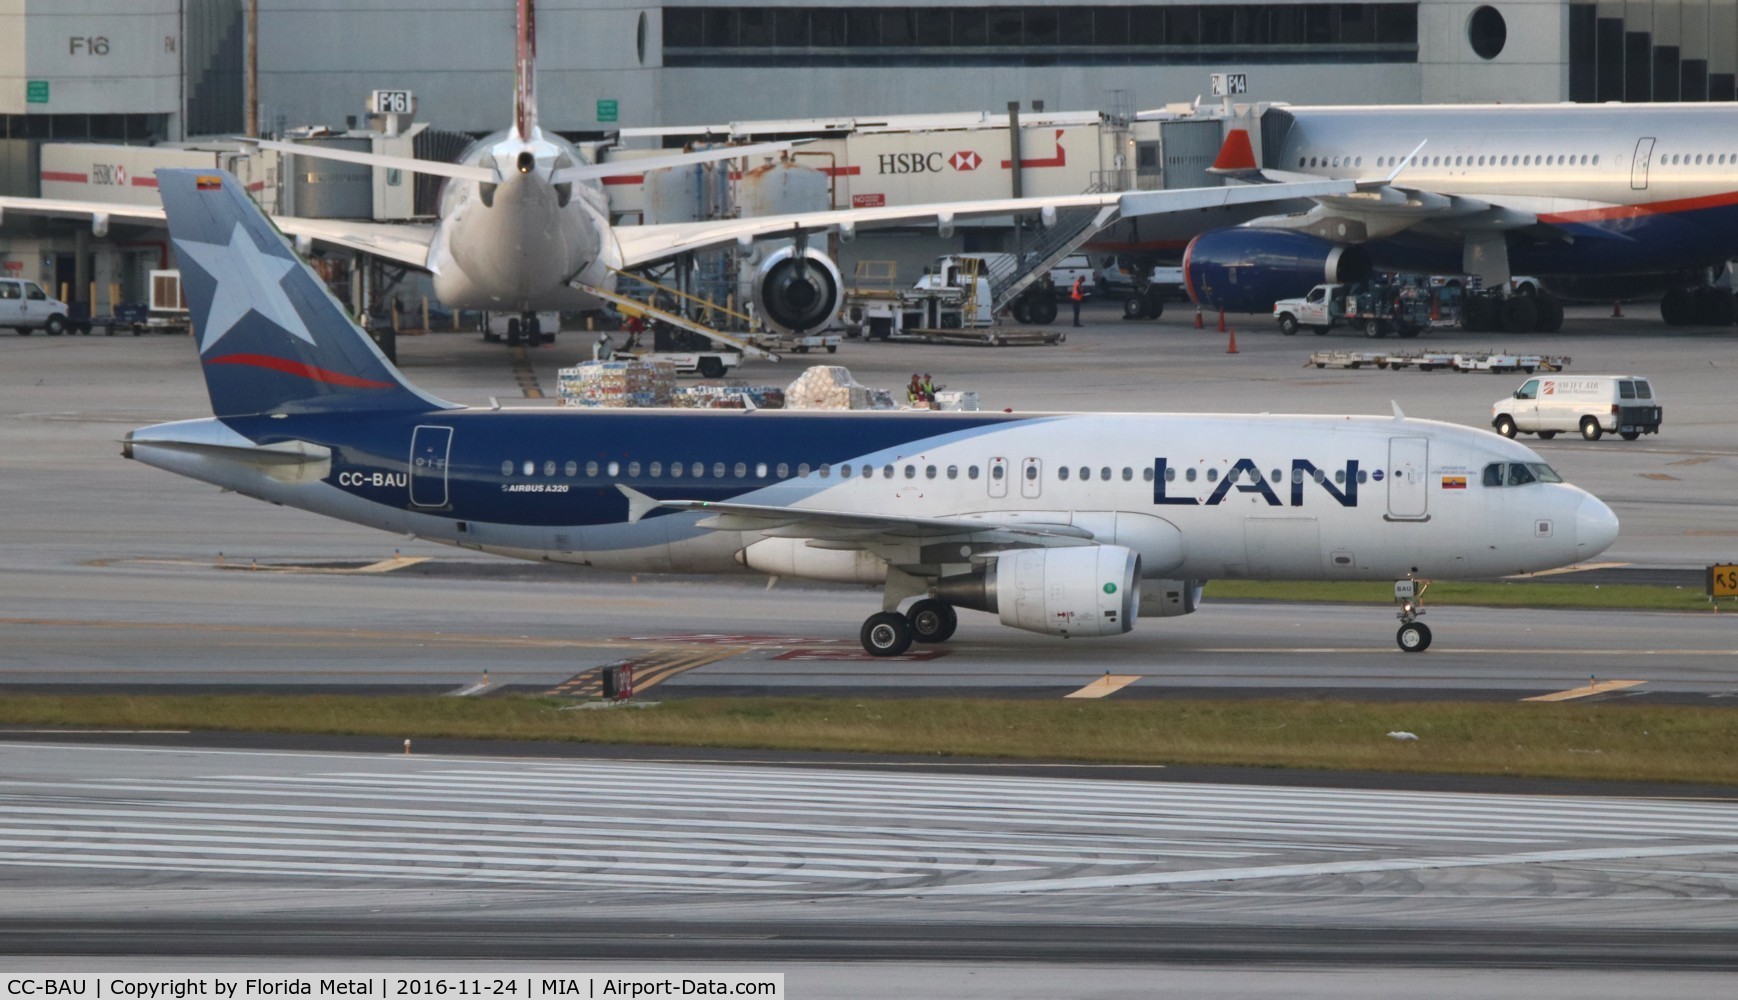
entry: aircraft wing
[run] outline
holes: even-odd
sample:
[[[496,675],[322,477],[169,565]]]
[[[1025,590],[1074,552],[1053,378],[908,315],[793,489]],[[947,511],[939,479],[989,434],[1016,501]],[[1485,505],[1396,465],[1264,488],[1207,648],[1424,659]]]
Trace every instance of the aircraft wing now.
[[[311,239],[387,258],[414,267],[426,269],[428,265],[428,252],[434,233],[433,225],[368,223],[359,221],[275,216],[271,220],[284,234],[300,239]]]
[[[1037,213],[1043,215],[1066,210],[1115,208],[1122,218],[1348,194],[1356,191],[1355,181],[1316,178],[1293,183],[1243,184],[1201,188],[954,202],[907,206],[853,209],[701,222],[615,227],[626,268],[638,267],[684,253],[735,242],[745,242],[759,238],[896,225],[947,225],[956,220]]]
[[[636,521],[658,508],[703,513],[709,515],[698,522],[701,528],[726,531],[755,531],[771,537],[800,538],[822,543],[828,548],[855,548],[874,549],[968,537],[984,549],[999,547],[1055,547],[1093,544],[1093,533],[1073,525],[1026,522],[1012,523],[973,518],[939,518],[845,512],[798,507],[689,500],[659,500],[620,484],[616,487],[629,499],[629,521]]]
[[[428,249],[433,236],[433,226],[376,223],[277,216],[271,220],[282,232],[291,237],[311,239],[370,253],[419,268],[427,268]],[[11,197],[0,196],[0,213],[15,212],[22,214],[91,219],[99,228],[110,220],[149,224],[164,224],[165,214],[161,206],[146,206],[93,201]]]
[[[62,217],[123,220],[132,222],[161,223],[165,218],[164,210],[160,206],[148,206],[112,203],[108,202],[0,196],[0,213],[11,211],[26,214]]]

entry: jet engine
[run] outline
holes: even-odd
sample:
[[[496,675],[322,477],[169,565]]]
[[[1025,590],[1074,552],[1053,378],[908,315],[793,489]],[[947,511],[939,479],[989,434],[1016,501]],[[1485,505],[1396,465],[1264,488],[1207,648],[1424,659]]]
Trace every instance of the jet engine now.
[[[1004,625],[1043,634],[1086,637],[1122,634],[1132,629],[1140,598],[1140,557],[1123,546],[1099,545],[1062,548],[1019,549],[1003,553],[983,571],[940,579],[930,593],[955,606],[996,613]]]
[[[842,281],[840,273],[833,261],[823,253],[810,249],[799,252],[793,245],[768,256],[758,269],[754,281],[754,301],[757,314],[768,327],[786,334],[800,334],[823,327],[839,310],[842,299]]]
[[[1367,281],[1372,271],[1370,257],[1362,246],[1337,244],[1306,233],[1283,230],[1232,228],[1203,233],[1192,240],[1184,253],[1184,277],[1188,293],[1196,304],[1206,309],[1246,313],[1268,313],[1277,300],[1304,295],[1317,284]]]

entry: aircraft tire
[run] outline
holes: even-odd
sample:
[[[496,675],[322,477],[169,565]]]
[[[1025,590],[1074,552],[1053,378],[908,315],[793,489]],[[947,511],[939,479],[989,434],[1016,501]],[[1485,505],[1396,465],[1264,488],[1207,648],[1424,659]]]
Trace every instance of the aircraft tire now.
[[[543,341],[543,337],[539,317],[534,315],[524,322],[525,339],[528,346],[539,346]]]
[[[921,643],[939,643],[951,638],[957,627],[958,617],[954,608],[945,602],[930,597],[915,603],[905,615],[914,641]]]
[[[897,612],[879,612],[866,619],[860,632],[861,643],[866,652],[877,657],[892,657],[900,655],[908,649],[913,639],[911,628],[905,617]]]
[[[1504,302],[1501,309],[1501,325],[1503,332],[1513,334],[1533,332],[1538,324],[1538,306],[1533,296],[1518,295],[1511,297]]]
[[[1027,307],[1030,301],[1023,297],[1014,301],[1010,307],[1010,311],[1015,321],[1021,325],[1025,325],[1031,322]]]
[[[1562,327],[1565,317],[1564,309],[1561,303],[1556,297],[1549,295],[1542,295],[1537,299],[1539,312],[1536,328],[1538,332],[1547,333],[1554,333],[1559,331]]]
[[[1146,311],[1146,301],[1144,297],[1137,294],[1132,294],[1123,300],[1123,319],[1128,320],[1139,320],[1147,318]]]
[[[1667,291],[1661,300],[1661,317],[1668,325],[1677,326],[1687,325],[1693,318],[1693,299],[1688,289],[1674,288]]]
[[[1422,652],[1429,648],[1432,640],[1431,630],[1424,623],[1415,621],[1403,624],[1398,629],[1396,638],[1398,646],[1403,652],[1416,653]]]
[[[1144,298],[1145,308],[1143,318],[1155,320],[1163,316],[1164,308],[1164,301],[1157,292],[1150,291]]]
[[[518,346],[521,341],[521,327],[520,320],[516,317],[509,319],[507,325],[506,343],[510,346]]]
[[[1506,438],[1512,439],[1516,437],[1517,432],[1517,428],[1515,423],[1509,415],[1504,415],[1499,417],[1495,423],[1495,429],[1498,434]]]

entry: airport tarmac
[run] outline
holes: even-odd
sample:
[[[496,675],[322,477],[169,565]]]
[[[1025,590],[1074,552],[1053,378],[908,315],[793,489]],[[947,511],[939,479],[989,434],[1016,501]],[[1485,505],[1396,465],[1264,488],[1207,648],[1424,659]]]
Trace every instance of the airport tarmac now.
[[[963,774],[936,764],[847,767],[684,759],[681,750],[637,759],[518,758],[70,743],[13,735],[0,743],[0,881],[0,963],[40,970],[57,955],[137,970],[136,958],[191,964],[306,958],[348,963],[418,960],[569,963],[569,968],[756,968],[806,979],[800,996],[888,995],[891,974],[914,996],[1155,996],[1170,964],[1216,968],[1226,996],[1428,995],[1455,983],[1484,995],[1519,996],[1513,970],[1556,968],[1596,997],[1645,982],[1704,997],[1735,967],[1738,805],[1729,800],[1432,792],[1168,781],[1161,767],[1112,780],[1029,767]],[[1215,983],[1201,968],[1178,972],[1179,982]],[[1294,969],[1309,986],[1257,974]]]
[[[934,658],[869,661],[856,646],[855,630],[879,597],[873,590],[782,582],[767,594],[763,578],[627,577],[478,556],[246,500],[120,459],[117,440],[133,426],[208,413],[191,346],[179,337],[0,338],[8,362],[0,372],[0,539],[0,685],[130,687],[170,684],[476,690],[594,684],[596,667],[628,660],[667,691],[961,691],[1056,696],[1110,673],[1135,678],[1119,698],[1209,691],[1517,698],[1593,685],[1598,697],[1723,700],[1738,692],[1738,654],[1723,616],[1434,607],[1427,618],[1438,640],[1423,657],[1398,653],[1390,607],[1211,603],[1189,618],[1145,620],[1126,637],[1063,642],[1004,629],[986,615],[963,614],[961,634]],[[847,342],[838,355],[793,355],[783,364],[750,363],[747,378],[782,384],[810,363],[846,364],[862,383],[897,387],[915,370],[979,393],[986,407],[1387,412],[1394,400],[1409,414],[1477,425],[1522,376],[1305,368],[1310,350],[1504,345],[1573,357],[1569,372],[1636,372],[1654,377],[1667,408],[1664,432],[1635,442],[1525,439],[1565,476],[1609,501],[1624,524],[1621,537],[1599,562],[1689,572],[1711,561],[1738,559],[1738,445],[1732,444],[1729,355],[1738,332],[1671,330],[1632,306],[1630,319],[1607,319],[1604,309],[1575,308],[1563,333],[1517,338],[1448,336],[1374,342],[1347,332],[1286,338],[1261,317],[1233,317],[1239,353],[1227,354],[1230,338],[1174,310],[1159,322],[1126,323],[1100,303],[1065,343],[1051,347],[977,348]],[[427,390],[462,403],[523,402],[526,391],[553,396],[556,369],[590,353],[591,335],[569,331],[553,346],[515,351],[462,333],[401,338],[401,367]]]

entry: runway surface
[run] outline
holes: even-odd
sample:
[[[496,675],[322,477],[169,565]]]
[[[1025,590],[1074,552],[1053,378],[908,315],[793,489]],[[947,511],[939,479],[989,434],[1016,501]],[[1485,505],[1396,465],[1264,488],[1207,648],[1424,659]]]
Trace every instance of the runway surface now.
[[[1738,802],[1380,791],[1170,783],[1157,768],[1144,781],[1053,778],[1034,768],[969,777],[930,767],[855,769],[643,760],[529,760],[0,742],[0,952],[14,956],[107,955],[405,958],[775,963],[861,961],[1070,964],[1163,963],[1451,968],[1538,967],[1705,971],[1737,968]]]

